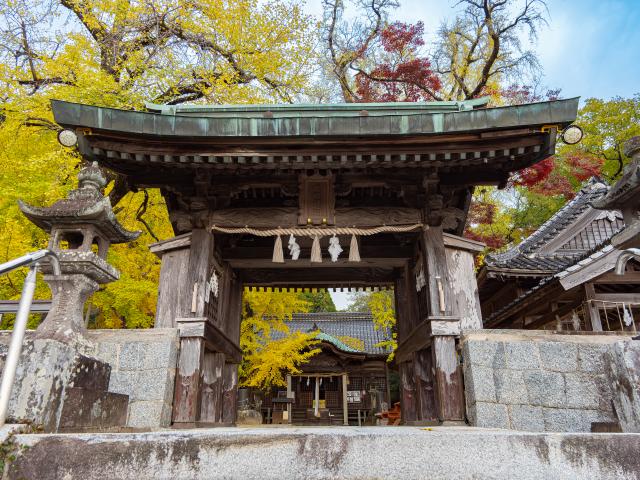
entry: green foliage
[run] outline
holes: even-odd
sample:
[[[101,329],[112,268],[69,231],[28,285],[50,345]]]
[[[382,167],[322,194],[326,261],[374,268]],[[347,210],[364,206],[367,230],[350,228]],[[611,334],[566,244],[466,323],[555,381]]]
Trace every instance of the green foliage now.
[[[360,312],[369,312],[372,314],[375,330],[381,329],[391,333],[391,338],[376,345],[385,349],[390,352],[389,361],[393,359],[394,352],[397,347],[397,334],[395,330],[396,324],[394,290],[384,290],[376,292],[370,291],[352,293],[350,297],[350,303],[347,308],[347,311]]]
[[[303,299],[310,303],[309,312],[317,313],[324,312],[336,312],[336,307],[328,290],[319,290],[316,292],[311,291],[302,293],[301,295]]]
[[[610,100],[605,100],[594,98],[587,99],[584,105],[580,110],[576,123],[584,130],[585,136],[579,144],[572,146],[561,146],[558,152],[564,157],[577,153],[587,153],[604,159],[603,174],[610,180],[614,180],[621,174],[622,167],[630,160],[624,156],[622,151],[624,143],[632,137],[640,134],[640,92],[629,98],[616,97]]]
[[[244,103],[288,101],[304,93],[313,70],[316,25],[295,0],[182,1],[96,0],[13,0],[0,5],[0,141],[0,219],[0,263],[47,245],[47,235],[22,217],[17,205],[18,198],[35,205],[50,205],[75,187],[80,158],[75,150],[63,148],[56,140],[58,126],[52,122],[50,98],[96,105],[123,108],[143,109],[145,101],[178,103],[197,100],[214,103]],[[156,189],[112,197],[117,217],[128,229],[144,231],[140,238],[131,244],[112,246],[108,259],[121,273],[120,280],[106,286],[91,298],[92,310],[98,312],[90,325],[100,328],[139,328],[153,326],[160,261],[147,249],[150,243],[173,236],[164,200]],[[22,269],[0,279],[0,299],[18,299],[26,271]],[[39,280],[35,298],[50,298],[49,288]],[[106,191],[114,188],[113,180]]]

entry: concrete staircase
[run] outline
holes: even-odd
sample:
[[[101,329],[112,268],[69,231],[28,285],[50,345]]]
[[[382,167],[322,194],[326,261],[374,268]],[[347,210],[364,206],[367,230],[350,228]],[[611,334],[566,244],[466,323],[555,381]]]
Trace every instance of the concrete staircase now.
[[[640,479],[640,434],[537,433],[458,427],[314,427],[286,428],[276,426],[259,428],[225,428],[161,431],[142,433],[71,434],[23,434],[15,436],[17,457],[7,470],[8,478],[85,480],[152,479],[278,479],[440,479],[553,480],[572,479]]]

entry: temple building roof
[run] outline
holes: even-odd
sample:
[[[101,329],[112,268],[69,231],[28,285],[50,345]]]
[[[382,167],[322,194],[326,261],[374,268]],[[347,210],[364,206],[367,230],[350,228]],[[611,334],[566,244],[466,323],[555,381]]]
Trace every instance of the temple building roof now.
[[[555,288],[570,289],[578,284],[574,274],[586,269],[593,270],[592,265],[596,263],[602,263],[617,252],[611,244],[611,240],[625,225],[621,212],[615,209],[607,210],[596,209],[593,205],[597,200],[605,197],[610,188],[598,178],[592,178],[586,184],[572,199],[537,230],[518,245],[502,253],[487,256],[485,265],[479,273],[479,288],[487,297],[498,288],[494,283],[500,279],[504,282],[509,278],[528,279],[533,280],[532,286],[521,293],[516,298],[497,309],[484,319],[485,328],[493,328],[523,306],[538,300],[547,303],[546,295]],[[588,281],[592,273],[583,277],[583,281]],[[613,267],[609,264],[600,274]]]
[[[493,254],[486,256],[486,271],[497,274],[542,277],[555,273],[567,267],[587,253],[596,249],[624,226],[621,213],[616,210],[601,211],[594,209],[591,203],[608,192],[609,187],[599,179],[594,177],[565,205],[533,233],[519,244],[502,253]]]
[[[119,222],[113,212],[109,198],[104,196],[101,191],[105,186],[107,182],[96,162],[82,169],[78,174],[79,183],[77,188],[69,192],[67,198],[58,201],[47,207],[35,207],[19,201],[19,208],[28,219],[47,232],[51,231],[52,226],[59,225],[69,226],[90,224],[101,230],[107,239],[112,243],[125,243],[136,239],[142,232],[126,230]]]
[[[63,127],[77,131],[79,152],[86,158],[127,176],[130,186],[160,186],[190,182],[193,170],[240,172],[260,172],[293,171],[320,168],[332,170],[417,169],[437,169],[443,181],[462,185],[503,183],[511,172],[530,166],[555,152],[556,133],[571,124],[577,116],[578,98],[486,109],[486,99],[458,102],[444,102],[373,104],[207,106],[197,105],[169,106],[148,105],[148,111],[133,111],[78,104],[53,100],[52,105],[55,121]]]
[[[389,334],[380,329],[375,328],[372,315],[368,313],[352,312],[324,312],[320,313],[299,313],[293,314],[292,319],[286,322],[291,332],[301,332],[306,333],[320,330],[320,334],[316,337],[320,340],[331,343],[339,349],[351,353],[365,353],[371,355],[386,355],[390,353],[384,348],[376,345],[387,340]],[[362,341],[362,351],[346,344],[340,337],[348,337]],[[274,332],[274,338],[281,338],[284,334]]]

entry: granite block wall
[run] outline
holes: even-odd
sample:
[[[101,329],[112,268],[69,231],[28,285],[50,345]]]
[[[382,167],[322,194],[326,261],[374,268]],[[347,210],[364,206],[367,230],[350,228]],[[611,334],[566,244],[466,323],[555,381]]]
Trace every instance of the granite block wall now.
[[[95,345],[95,349],[91,352],[94,356],[110,364],[112,369],[108,391],[129,395],[129,410],[127,422],[128,427],[148,429],[153,428],[166,427],[170,425],[179,341],[177,329],[168,328],[164,329],[132,330],[90,330],[86,335]]]
[[[616,418],[612,405],[612,392],[610,380],[606,370],[606,353],[612,349],[616,341],[629,340],[627,336],[607,335],[572,335],[538,331],[501,330],[464,331],[461,339],[467,412],[470,425],[481,427],[533,431],[562,432],[590,432],[592,422],[615,422]]]

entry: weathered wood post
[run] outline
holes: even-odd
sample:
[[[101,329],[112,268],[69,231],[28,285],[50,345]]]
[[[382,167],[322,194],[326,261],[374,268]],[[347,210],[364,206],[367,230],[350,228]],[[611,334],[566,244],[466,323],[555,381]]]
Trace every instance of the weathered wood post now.
[[[177,327],[180,331],[181,343],[174,395],[173,423],[189,424],[197,422],[235,424],[238,380],[238,364],[242,358],[239,346],[242,289],[242,285],[230,267],[217,260],[214,235],[207,229],[198,228],[190,232],[153,245],[150,250],[162,258],[155,328]],[[218,283],[216,293],[212,285],[214,274]]]
[[[460,332],[458,319],[452,317],[453,301],[451,283],[445,250],[442,225],[432,225],[422,234],[423,258],[428,296],[429,314],[428,320],[432,337],[431,349],[433,360],[436,400],[438,411],[438,417],[441,422],[464,422],[465,414],[462,374],[458,364],[456,348],[456,337]]]
[[[348,427],[348,398],[347,394],[348,388],[348,375],[346,372],[342,374],[342,389],[343,411],[343,425]]]

